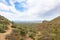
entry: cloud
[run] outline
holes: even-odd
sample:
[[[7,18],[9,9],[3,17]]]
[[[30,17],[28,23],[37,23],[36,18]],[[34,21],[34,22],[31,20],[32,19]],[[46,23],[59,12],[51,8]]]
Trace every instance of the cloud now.
[[[41,17],[42,18],[50,20],[58,16],[60,16],[60,6],[59,3],[56,7],[42,14]],[[39,16],[40,18],[40,15]]]
[[[11,21],[15,21],[16,19],[17,21],[39,21],[39,20],[44,20],[44,19],[47,19],[48,20],[48,19],[50,20],[52,17],[55,17],[57,15],[57,16],[60,15],[59,13],[60,13],[60,12],[58,12],[60,9],[57,9],[58,7],[56,8],[56,6],[59,6],[58,4],[60,4],[60,0],[0,0],[0,15],[2,15],[9,19],[9,20],[11,20]],[[16,5],[15,3],[17,3]],[[56,13],[54,14],[54,13]],[[55,14],[57,14],[55,15]],[[51,17],[51,16],[53,16]],[[19,5],[19,6],[18,6]],[[58,10],[58,11],[57,11]],[[49,18],[48,18],[49,17]]]

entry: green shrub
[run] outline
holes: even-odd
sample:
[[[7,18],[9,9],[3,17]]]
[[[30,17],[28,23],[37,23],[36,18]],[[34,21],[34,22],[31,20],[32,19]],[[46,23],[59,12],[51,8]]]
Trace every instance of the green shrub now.
[[[6,32],[4,31],[7,30],[8,27],[6,25],[0,24],[0,33]]]

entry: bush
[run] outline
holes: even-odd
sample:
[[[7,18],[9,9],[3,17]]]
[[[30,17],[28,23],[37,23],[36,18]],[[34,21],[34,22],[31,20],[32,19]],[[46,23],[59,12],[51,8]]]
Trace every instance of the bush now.
[[[5,29],[6,31],[8,27],[6,25],[0,24],[0,33],[4,33],[5,31]]]

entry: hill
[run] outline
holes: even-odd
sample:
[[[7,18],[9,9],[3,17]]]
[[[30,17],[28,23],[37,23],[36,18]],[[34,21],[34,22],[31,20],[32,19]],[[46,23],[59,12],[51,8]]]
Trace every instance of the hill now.
[[[58,17],[57,17],[50,21],[44,21],[41,23],[40,24],[38,27],[38,31],[39,29],[40,31],[43,35],[46,35],[42,37],[42,40],[44,39],[45,40],[45,39],[48,40],[60,40],[60,35],[59,37],[60,33],[60,16]]]
[[[11,22],[9,20],[4,17],[0,15],[0,33],[6,32],[4,31],[7,29],[7,25]]]
[[[0,15],[0,23],[5,24],[9,24],[10,22],[8,19]]]

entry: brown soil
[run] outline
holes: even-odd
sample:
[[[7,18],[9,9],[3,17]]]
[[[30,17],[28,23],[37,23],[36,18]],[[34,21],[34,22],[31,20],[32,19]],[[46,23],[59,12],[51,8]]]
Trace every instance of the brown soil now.
[[[0,33],[0,40],[7,40],[5,39],[6,35],[7,35],[11,34],[12,30],[11,26],[12,26],[11,22],[9,25],[7,25],[8,28],[5,33]]]

